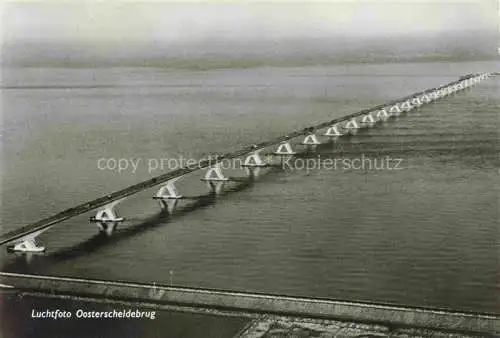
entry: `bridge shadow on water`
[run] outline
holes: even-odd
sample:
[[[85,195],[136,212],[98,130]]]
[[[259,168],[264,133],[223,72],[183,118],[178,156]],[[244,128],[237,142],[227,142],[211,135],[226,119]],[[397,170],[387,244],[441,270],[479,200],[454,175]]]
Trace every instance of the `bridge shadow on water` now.
[[[267,171],[259,176],[259,178],[247,177],[242,177],[232,181],[218,194],[212,192],[208,194],[192,197],[189,203],[183,206],[178,207],[171,214],[165,209],[139,223],[123,228],[117,228],[110,236],[104,232],[100,232],[88,239],[74,246],[65,248],[49,254],[36,254],[16,253],[16,257],[10,258],[3,264],[2,271],[22,273],[38,273],[42,272],[51,265],[85,256],[98,251],[106,246],[125,240],[144,232],[151,231],[174,221],[195,211],[215,205],[219,200],[223,200],[236,193],[249,189],[254,186],[257,182],[283,171],[280,167],[270,167]]]

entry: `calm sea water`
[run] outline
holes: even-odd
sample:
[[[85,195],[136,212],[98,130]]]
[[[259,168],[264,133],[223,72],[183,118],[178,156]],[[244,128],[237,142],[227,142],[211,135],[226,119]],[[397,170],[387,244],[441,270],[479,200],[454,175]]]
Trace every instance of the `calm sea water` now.
[[[26,259],[2,253],[3,270],[55,275],[147,282],[424,306],[498,313],[498,247],[499,193],[498,179],[499,81],[498,76],[469,90],[353,136],[316,150],[324,158],[368,158],[380,161],[386,156],[401,160],[400,170],[357,170],[331,169],[268,171],[255,184],[242,186],[211,203],[194,206],[171,217],[162,216],[151,190],[135,195],[118,206],[121,215],[130,219],[108,240],[96,237],[97,228],[87,222],[89,215],[81,215],[47,231],[38,239],[49,248],[46,255]],[[198,71],[145,68],[110,68],[88,69],[52,68],[12,68],[3,70],[2,174],[2,231],[8,231],[83,202],[159,174],[161,170],[149,172],[148,161],[166,158],[199,158],[209,153],[229,151],[319,122],[348,114],[419,90],[447,83],[466,73],[496,70],[493,62],[462,63],[362,64],[313,67],[234,69]],[[139,160],[137,172],[101,170],[96,165],[99,158],[130,159]],[[206,193],[201,171],[184,178],[178,186],[186,196]],[[231,176],[244,175],[243,171],[231,171]]]

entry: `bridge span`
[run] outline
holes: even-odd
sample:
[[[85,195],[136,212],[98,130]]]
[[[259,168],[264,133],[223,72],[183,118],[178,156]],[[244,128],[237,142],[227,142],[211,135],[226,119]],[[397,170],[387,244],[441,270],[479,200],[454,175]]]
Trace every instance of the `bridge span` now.
[[[184,198],[177,190],[175,182],[183,176],[208,167],[204,180],[212,193],[217,193],[223,184],[230,179],[223,175],[220,165],[221,161],[247,156],[244,163],[248,176],[253,175],[255,170],[268,165],[260,155],[262,150],[278,145],[272,155],[282,159],[298,154],[292,150],[290,140],[301,136],[305,136],[301,144],[311,150],[320,144],[317,133],[322,129],[327,130],[321,135],[328,138],[328,142],[332,142],[339,137],[353,133],[360,128],[371,127],[392,117],[397,116],[404,112],[409,112],[421,106],[443,98],[463,90],[491,77],[494,73],[481,73],[462,76],[457,80],[438,87],[428,89],[354,113],[310,126],[270,140],[248,146],[236,151],[224,154],[210,159],[200,160],[197,165],[190,168],[181,168],[138,183],[96,199],[81,204],[4,234],[0,235],[0,245],[9,245],[8,249],[12,251],[31,252],[43,252],[45,247],[37,245],[35,239],[42,233],[57,224],[81,214],[97,209],[97,214],[89,220],[96,223],[101,231],[111,234],[118,224],[125,220],[116,214],[114,207],[124,199],[143,190],[162,184],[154,198],[159,200],[162,206],[168,212],[172,212],[179,200]]]

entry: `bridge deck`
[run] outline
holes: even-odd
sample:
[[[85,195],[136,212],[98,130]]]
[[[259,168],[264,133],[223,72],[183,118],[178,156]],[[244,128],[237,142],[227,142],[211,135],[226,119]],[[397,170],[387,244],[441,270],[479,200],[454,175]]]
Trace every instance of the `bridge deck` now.
[[[42,231],[60,222],[103,206],[115,201],[168,181],[210,166],[225,160],[241,157],[257,150],[266,148],[308,133],[317,129],[321,129],[380,109],[388,107],[405,100],[453,85],[461,81],[475,76],[475,74],[471,74],[460,77],[460,79],[435,88],[432,88],[419,92],[366,109],[321,123],[313,125],[274,139],[249,146],[233,152],[224,154],[212,159],[199,161],[197,166],[192,168],[180,168],[136,184],[68,209],[51,216],[1,235],[0,238],[0,245],[2,245],[18,240],[30,234]]]

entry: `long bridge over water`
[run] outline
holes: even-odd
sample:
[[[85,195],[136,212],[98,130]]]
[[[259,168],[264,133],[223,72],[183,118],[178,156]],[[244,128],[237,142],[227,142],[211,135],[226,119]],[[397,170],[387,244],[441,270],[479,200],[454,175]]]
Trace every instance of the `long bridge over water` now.
[[[421,106],[443,98],[470,87],[497,74],[489,73],[463,75],[457,80],[438,87],[428,89],[360,111],[304,128],[274,139],[251,145],[236,151],[224,154],[215,158],[200,160],[196,166],[180,168],[136,184],[68,209],[51,216],[1,235],[0,240],[0,245],[8,245],[10,250],[25,252],[43,252],[45,247],[36,245],[36,237],[50,228],[64,221],[84,213],[97,209],[96,215],[89,220],[96,223],[101,231],[111,234],[118,224],[124,221],[123,217],[118,217],[114,209],[117,204],[126,198],[143,190],[157,186],[161,186],[154,198],[159,200],[162,206],[168,212],[172,212],[178,201],[185,198],[178,192],[175,182],[188,174],[203,169],[208,168],[203,180],[206,181],[211,193],[217,194],[226,181],[231,180],[223,175],[220,165],[222,161],[245,157],[244,164],[248,176],[253,177],[259,169],[270,164],[263,159],[262,151],[267,148],[278,146],[270,155],[283,159],[299,154],[292,149],[291,140],[300,137],[305,137],[301,143],[308,150],[312,149],[321,144],[317,134],[323,129],[326,131],[320,135],[328,138],[328,142],[333,142],[338,138],[348,134],[354,134],[358,129],[371,127],[392,117],[409,112]]]

